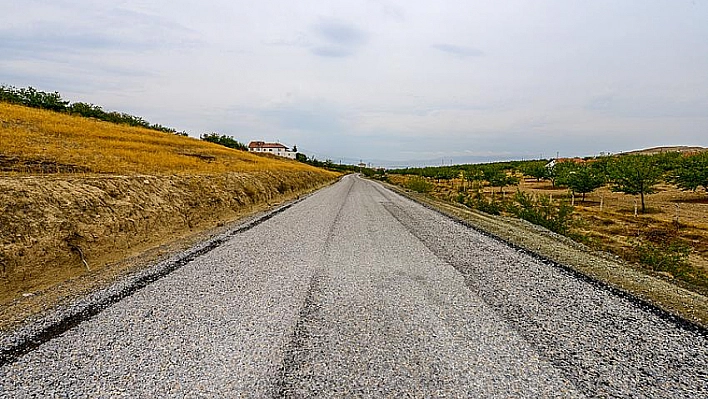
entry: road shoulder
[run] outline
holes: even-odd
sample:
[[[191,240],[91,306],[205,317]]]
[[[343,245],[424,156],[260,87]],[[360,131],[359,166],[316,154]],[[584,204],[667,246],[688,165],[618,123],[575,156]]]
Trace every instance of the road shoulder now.
[[[644,274],[632,268],[612,255],[595,251],[584,245],[522,220],[486,214],[460,205],[441,201],[426,195],[414,192],[386,183],[382,183],[386,188],[472,228],[540,258],[554,263],[569,270],[580,277],[604,286],[653,309],[667,318],[673,318],[688,328],[705,330],[708,326],[708,298],[655,277]]]

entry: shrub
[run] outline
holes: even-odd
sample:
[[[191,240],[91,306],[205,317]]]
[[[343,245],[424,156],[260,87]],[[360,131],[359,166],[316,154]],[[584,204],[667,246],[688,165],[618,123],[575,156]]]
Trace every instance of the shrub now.
[[[433,184],[429,182],[423,177],[412,177],[407,184],[407,188],[414,191],[421,193],[425,193],[430,192],[433,188]]]
[[[487,199],[482,193],[478,192],[475,197],[471,205],[476,209],[483,212],[493,215],[500,215],[505,206],[503,202],[496,200],[493,196],[491,199]]]
[[[684,244],[676,242],[662,243],[654,243],[646,241],[639,241],[634,246],[634,251],[639,262],[649,267],[655,271],[659,271],[668,272],[675,276],[684,276],[691,269],[688,261],[688,257],[691,251],[690,247]]]
[[[541,195],[535,196],[519,191],[517,191],[514,197],[514,203],[509,205],[507,209],[509,212],[520,218],[544,227],[559,234],[568,235],[573,221],[573,207],[564,202],[557,203],[553,203],[548,196]]]
[[[464,193],[460,192],[456,195],[455,201],[461,204],[466,204],[467,200],[467,196]]]

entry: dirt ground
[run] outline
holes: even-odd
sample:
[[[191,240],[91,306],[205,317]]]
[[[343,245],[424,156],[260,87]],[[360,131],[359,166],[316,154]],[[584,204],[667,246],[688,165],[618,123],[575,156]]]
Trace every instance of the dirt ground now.
[[[689,256],[691,264],[708,272],[708,194],[701,192],[682,191],[674,187],[666,185],[658,185],[656,193],[645,196],[646,213],[641,214],[641,204],[638,197],[610,191],[607,187],[586,195],[585,202],[578,197],[574,200],[575,209],[581,219],[578,229],[592,239],[594,244],[602,248],[618,253],[631,249],[632,239],[649,234],[664,234],[678,237],[692,248],[693,252]],[[554,188],[547,182],[537,182],[533,179],[521,182],[520,190],[568,198],[567,190]],[[638,210],[635,217],[635,200]]]
[[[62,302],[68,297],[87,292],[126,273],[190,245],[204,235],[233,221],[308,192],[331,182],[331,175],[294,170],[291,174],[268,172],[211,176],[4,176],[0,176],[0,328]]]

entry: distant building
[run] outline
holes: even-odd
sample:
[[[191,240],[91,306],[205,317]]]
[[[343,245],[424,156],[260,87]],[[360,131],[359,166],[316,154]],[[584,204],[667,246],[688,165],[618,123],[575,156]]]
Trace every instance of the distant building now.
[[[248,145],[249,152],[262,153],[266,153],[287,158],[294,159],[296,158],[296,151],[292,151],[286,146],[282,144],[278,143],[270,143],[262,141],[251,141]]]

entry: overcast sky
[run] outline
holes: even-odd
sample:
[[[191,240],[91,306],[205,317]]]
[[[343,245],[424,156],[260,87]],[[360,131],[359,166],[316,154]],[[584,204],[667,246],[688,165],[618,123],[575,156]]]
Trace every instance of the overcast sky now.
[[[89,102],[185,131],[196,137],[205,132],[219,132],[246,142],[257,139],[282,142],[319,158],[393,165],[532,158],[599,154],[663,145],[708,145],[708,0],[625,0],[353,1],[169,1],[7,0],[0,2],[0,84],[60,92],[66,100]]]

